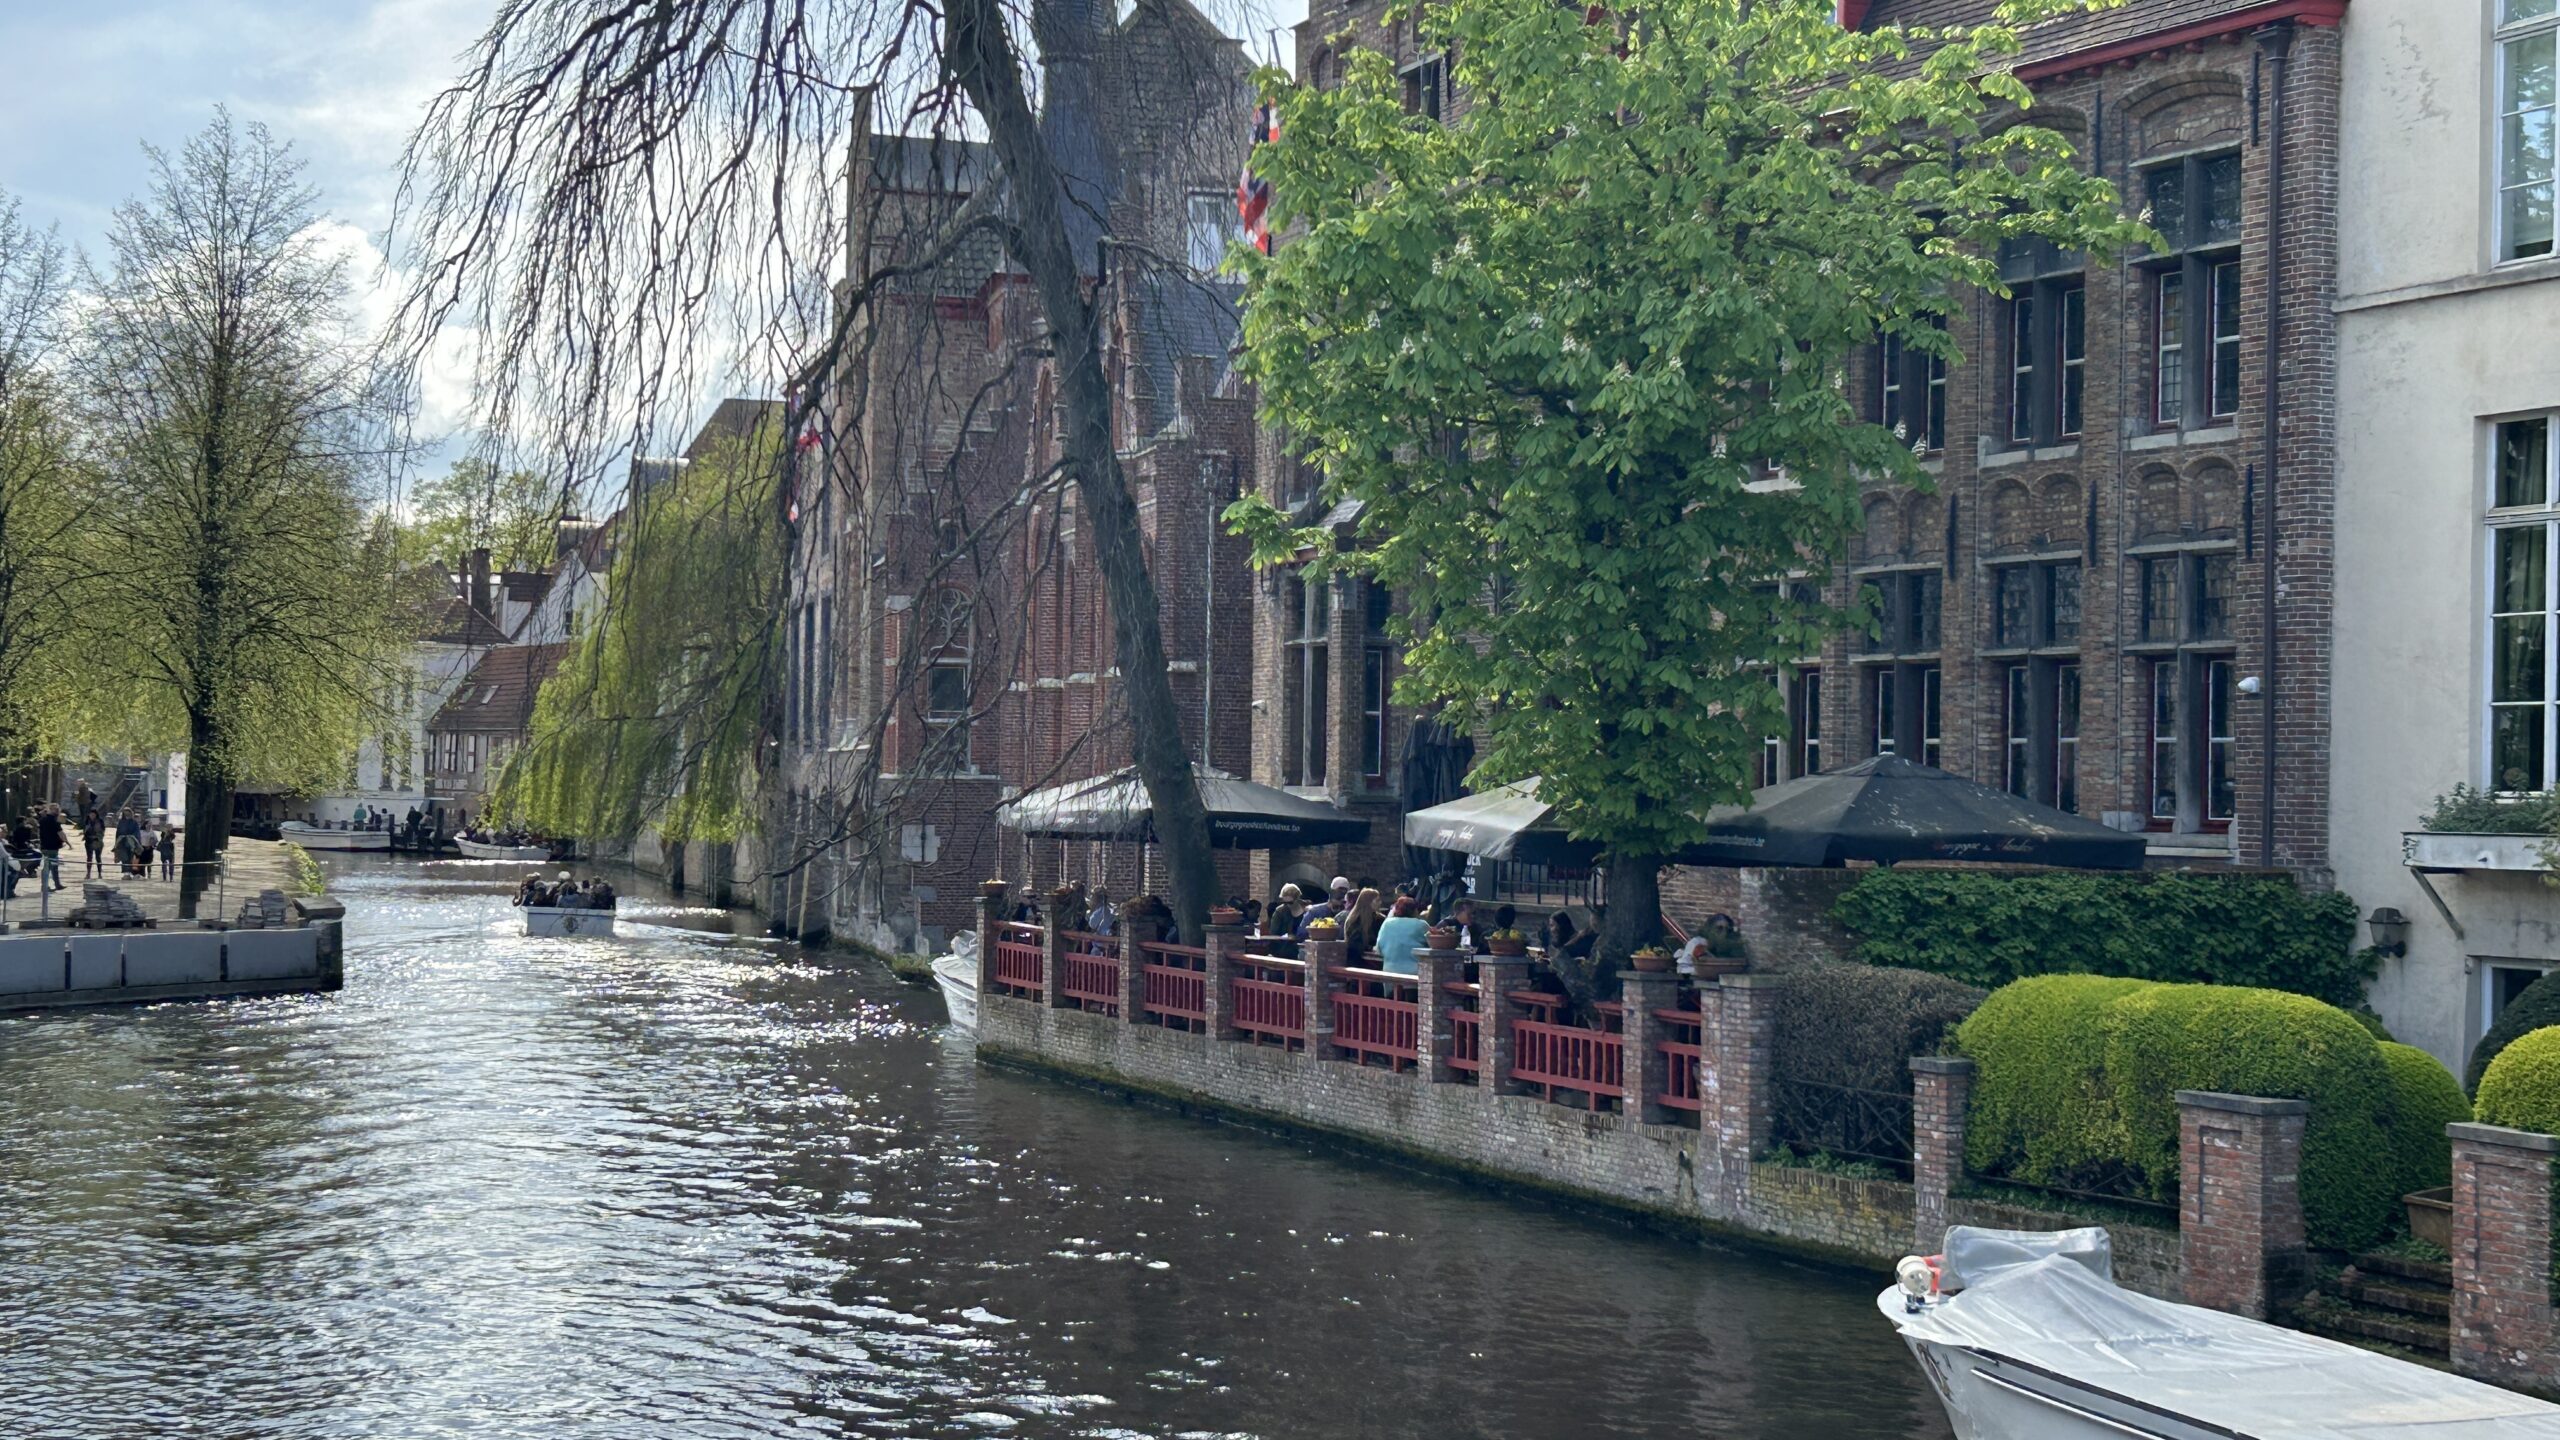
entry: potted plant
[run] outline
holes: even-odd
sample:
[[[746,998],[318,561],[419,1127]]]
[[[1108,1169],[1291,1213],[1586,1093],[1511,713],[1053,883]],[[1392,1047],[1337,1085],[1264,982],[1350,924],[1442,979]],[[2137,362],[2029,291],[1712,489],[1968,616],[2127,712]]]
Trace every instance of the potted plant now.
[[[1486,940],[1486,952],[1497,957],[1519,957],[1528,954],[1528,939],[1518,928],[1505,928],[1491,933]]]
[[[990,879],[981,882],[979,889],[981,895],[986,898],[1000,900],[1007,897],[1010,887],[1006,881],[999,879]]]
[[[1208,920],[1211,925],[1225,927],[1242,925],[1243,913],[1239,908],[1221,905],[1212,907],[1208,913]]]
[[[1630,957],[1631,966],[1637,973],[1666,973],[1671,970],[1673,961],[1671,953],[1657,943],[1649,943],[1635,950]]]
[[[1426,932],[1426,947],[1436,951],[1448,951],[1457,949],[1461,933],[1457,927],[1443,924],[1430,927]]]
[[[1341,929],[1339,924],[1335,919],[1328,917],[1310,922],[1306,928],[1308,938],[1316,940],[1334,940],[1340,937]]]

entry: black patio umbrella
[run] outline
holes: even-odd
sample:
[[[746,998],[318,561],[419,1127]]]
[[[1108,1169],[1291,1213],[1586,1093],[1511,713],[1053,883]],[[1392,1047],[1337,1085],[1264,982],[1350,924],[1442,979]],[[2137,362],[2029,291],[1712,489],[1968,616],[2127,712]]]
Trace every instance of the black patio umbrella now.
[[[1922,860],[2006,862],[2085,868],[2140,868],[2147,841],[2010,793],[1887,754],[1835,771],[1756,790],[1749,806],[1719,806],[1702,817],[1708,834],[1673,858],[1689,865],[1818,867]],[[1454,849],[1488,858],[1570,863],[1592,859],[1594,847],[1568,840],[1533,779],[1405,816],[1405,842]]]
[[[1366,838],[1370,823],[1325,801],[1306,798],[1269,786],[1209,771],[1198,776],[1214,847],[1236,849],[1272,849],[1329,844]],[[1132,768],[1024,794],[997,809],[999,822],[1031,838],[1156,842],[1151,799]]]
[[[1401,761],[1401,797],[1411,809],[1424,809],[1463,797],[1466,773],[1472,762],[1473,742],[1446,722],[1435,719],[1418,719],[1408,728]],[[1442,875],[1455,876],[1463,871],[1465,856],[1460,852],[1406,843],[1407,874],[1423,882]]]
[[[1679,856],[1682,864],[1836,866],[1855,861],[1886,863],[1919,860],[2002,862],[2082,868],[2138,869],[2148,846],[2143,835],[2120,831],[2009,792],[1888,754],[1833,772],[1809,776],[1754,791],[1750,805],[1719,807],[1704,816],[1709,834]]]

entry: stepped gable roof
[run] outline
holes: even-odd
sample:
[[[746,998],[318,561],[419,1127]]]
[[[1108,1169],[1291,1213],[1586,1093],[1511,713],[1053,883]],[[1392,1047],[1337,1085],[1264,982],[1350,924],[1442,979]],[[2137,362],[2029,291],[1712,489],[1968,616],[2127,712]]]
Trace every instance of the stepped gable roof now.
[[[2024,29],[2015,68],[2031,72],[2069,69],[2069,59],[2095,52],[2139,51],[2147,39],[2191,38],[2194,31],[2236,30],[2289,15],[2333,24],[2347,0],[2132,0],[2118,8],[2059,16]],[[1999,0],[1872,0],[1861,28],[1870,31],[1896,25],[1930,28],[1990,23]]]
[[[569,647],[564,643],[538,645],[501,645],[485,653],[426,727],[432,731],[520,734],[528,728],[539,687],[557,670]]]

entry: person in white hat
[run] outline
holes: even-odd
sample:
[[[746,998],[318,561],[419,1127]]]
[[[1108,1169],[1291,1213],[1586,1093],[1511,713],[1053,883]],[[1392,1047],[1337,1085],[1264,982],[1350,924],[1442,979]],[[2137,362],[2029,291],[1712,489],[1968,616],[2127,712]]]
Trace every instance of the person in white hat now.
[[[1328,899],[1307,909],[1302,916],[1295,930],[1295,937],[1302,940],[1306,938],[1308,926],[1318,920],[1341,917],[1349,911],[1356,889],[1347,877],[1337,876],[1330,882]]]

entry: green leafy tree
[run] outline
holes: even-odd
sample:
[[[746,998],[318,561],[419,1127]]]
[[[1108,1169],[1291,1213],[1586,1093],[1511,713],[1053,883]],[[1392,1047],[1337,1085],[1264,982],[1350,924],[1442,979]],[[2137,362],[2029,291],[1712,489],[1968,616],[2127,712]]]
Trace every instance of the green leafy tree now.
[[[91,275],[77,374],[98,478],[83,530],[106,587],[83,635],[82,734],[111,749],[185,749],[188,759],[182,910],[191,913],[226,836],[233,789],[244,778],[315,790],[340,783],[361,736],[380,724],[378,701],[401,648],[385,552],[371,546],[367,473],[393,459],[389,408],[368,340],[356,326],[344,258],[328,249],[299,160],[258,126],[235,126],[226,114],[172,155],[153,150],[149,193],[118,208],[109,230],[107,268]]]
[[[414,563],[456,566],[472,549],[488,548],[495,571],[527,571],[543,569],[555,557],[557,526],[568,500],[559,484],[529,469],[504,470],[485,459],[467,458],[454,463],[444,476],[421,482],[410,496],[410,521],[404,539],[404,557]]]
[[[77,432],[57,365],[69,271],[64,249],[54,234],[25,225],[15,199],[0,194],[0,774],[59,751],[66,689],[89,568],[80,553],[85,475],[77,449]]]
[[[566,659],[540,692],[527,746],[510,761],[496,798],[496,809],[546,833],[624,840],[651,828],[670,841],[732,841],[753,824],[754,770],[766,696],[781,660],[780,629],[772,623],[786,587],[786,535],[767,483],[782,443],[778,424],[769,422],[747,436],[724,441],[638,500],[626,518],[606,587],[615,603],[591,609]]]
[[[1329,493],[1362,501],[1358,548],[1342,555],[1253,501],[1232,515],[1267,563],[1317,544],[1317,564],[1348,564],[1405,592],[1414,618],[1399,699],[1458,717],[1476,736],[1479,782],[1538,776],[1571,833],[1604,849],[1608,899],[1599,956],[1618,958],[1657,930],[1659,866],[1698,834],[1702,810],[1747,795],[1751,760],[1780,713],[1771,674],[1866,607],[1773,584],[1788,573],[1825,574],[1858,522],[1861,485],[1925,483],[1907,438],[1863,421],[1844,392],[1845,366],[1880,335],[1951,362],[1959,355],[1945,324],[1968,288],[1997,288],[1996,245],[2024,236],[2101,250],[2139,235],[2107,183],[2080,173],[2060,136],[2014,118],[2031,97],[1997,62],[2017,45],[2005,28],[1913,35],[1843,31],[1826,0],[1669,0],[1617,25],[1541,0],[1453,0],[1420,12],[1422,48],[1451,47],[1457,85],[1477,103],[1447,128],[1408,116],[1387,56],[1355,48],[1339,89],[1304,91],[1267,72],[1285,110],[1284,137],[1257,152],[1283,236],[1275,255],[1242,257],[1250,283],[1245,362],[1269,419],[1323,468]],[[1588,993],[1600,966],[1566,979]]]

